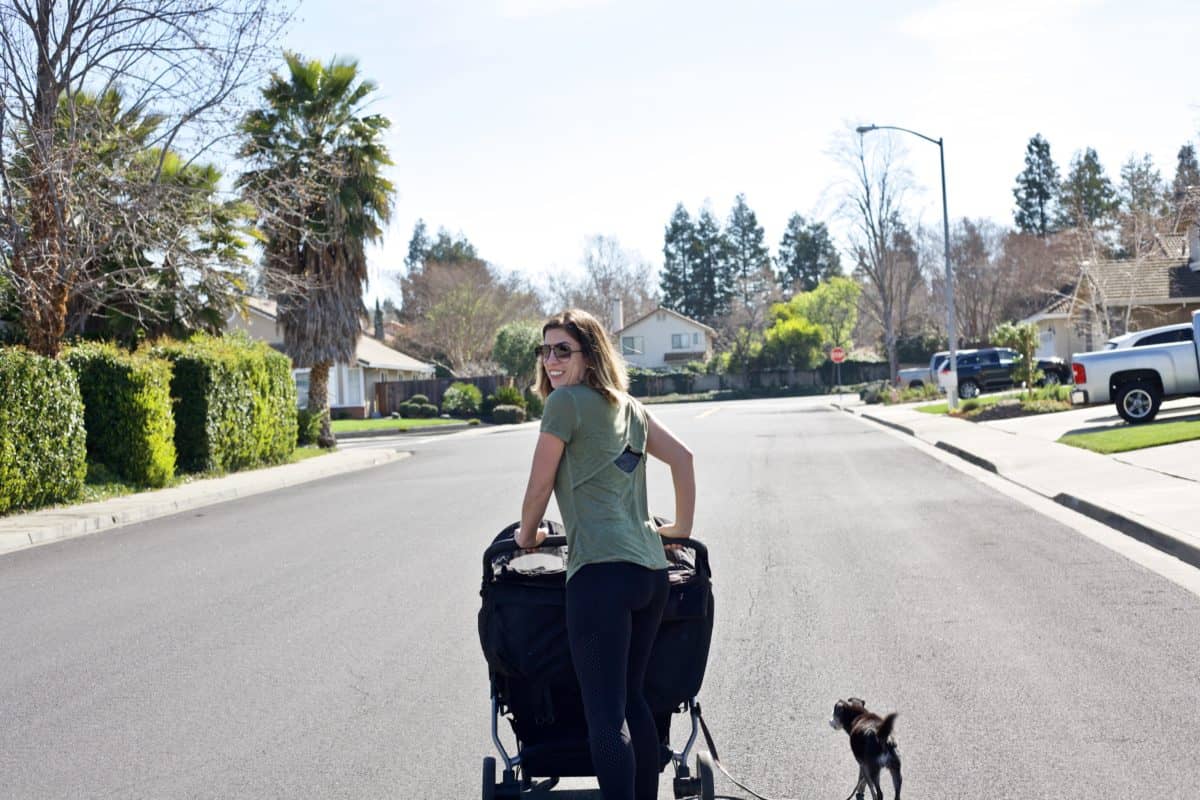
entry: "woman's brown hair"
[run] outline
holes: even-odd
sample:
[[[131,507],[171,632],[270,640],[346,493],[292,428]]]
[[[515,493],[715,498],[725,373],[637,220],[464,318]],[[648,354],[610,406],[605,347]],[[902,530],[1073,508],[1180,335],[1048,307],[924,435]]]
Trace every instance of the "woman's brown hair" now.
[[[549,318],[542,327],[543,338],[548,330],[562,329],[579,343],[587,366],[585,372],[583,382],[599,392],[611,403],[617,403],[621,394],[628,391],[628,379],[624,360],[617,352],[600,322],[589,313],[580,309],[569,309]],[[545,369],[544,360],[539,358],[537,362],[537,392],[544,400],[553,389]]]

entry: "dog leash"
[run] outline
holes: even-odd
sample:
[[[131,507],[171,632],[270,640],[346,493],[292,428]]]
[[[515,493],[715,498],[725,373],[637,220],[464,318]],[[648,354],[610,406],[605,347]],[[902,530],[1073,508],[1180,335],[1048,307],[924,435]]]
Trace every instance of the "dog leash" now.
[[[734,778],[723,765],[720,760],[717,749],[707,725],[702,715],[699,715],[699,722],[709,751],[716,766],[725,777],[736,786],[759,800],[794,800],[790,798],[770,798],[759,793]]]

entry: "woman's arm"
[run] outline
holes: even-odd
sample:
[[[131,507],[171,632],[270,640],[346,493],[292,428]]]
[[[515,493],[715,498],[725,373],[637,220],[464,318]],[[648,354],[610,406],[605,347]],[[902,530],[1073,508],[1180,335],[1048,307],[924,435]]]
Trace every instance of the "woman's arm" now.
[[[541,432],[535,448],[527,487],[522,506],[521,524],[515,538],[516,544],[523,548],[537,547],[544,539],[546,534],[545,529],[539,527],[553,491],[558,466],[565,448],[563,440],[552,434]]]
[[[692,531],[695,507],[696,487],[692,453],[686,446],[647,411],[647,437],[646,448],[648,453],[661,460],[669,466],[672,476],[676,506],[674,522],[658,529],[659,533],[665,537],[682,538],[689,537]]]

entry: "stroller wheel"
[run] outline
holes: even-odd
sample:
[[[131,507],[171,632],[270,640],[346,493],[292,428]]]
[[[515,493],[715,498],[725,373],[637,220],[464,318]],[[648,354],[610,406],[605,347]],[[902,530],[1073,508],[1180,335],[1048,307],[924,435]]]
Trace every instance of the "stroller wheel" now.
[[[699,752],[696,757],[696,771],[699,784],[701,800],[714,800],[715,796],[714,768],[710,754],[706,752]]]
[[[483,759],[482,784],[482,794],[483,800],[495,800],[496,796],[496,762],[494,757],[488,756]]]

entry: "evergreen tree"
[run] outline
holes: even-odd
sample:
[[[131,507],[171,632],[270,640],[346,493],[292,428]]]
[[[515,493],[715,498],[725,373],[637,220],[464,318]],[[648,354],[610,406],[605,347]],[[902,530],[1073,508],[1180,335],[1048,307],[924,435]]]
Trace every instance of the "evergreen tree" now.
[[[778,281],[784,291],[812,291],[819,284],[841,274],[840,256],[824,223],[807,223],[803,216],[795,212],[790,218],[779,247],[777,262],[779,268]]]
[[[379,299],[377,297],[373,317],[374,337],[380,341],[384,341],[384,320],[382,307]]]
[[[1186,196],[1188,187],[1200,188],[1200,163],[1198,163],[1195,149],[1193,145],[1189,143],[1181,147],[1178,154],[1176,171],[1171,190],[1171,209],[1173,216],[1178,217],[1183,213]]]
[[[1166,186],[1150,155],[1146,154],[1140,160],[1132,156],[1121,168],[1121,183],[1119,193],[1120,208],[1118,216],[1119,255],[1124,258],[1139,258],[1155,248],[1168,211]]]
[[[1018,176],[1013,192],[1016,203],[1014,215],[1015,223],[1020,231],[1043,237],[1053,232],[1054,220],[1056,216],[1054,208],[1059,191],[1059,174],[1050,152],[1050,145],[1040,133],[1033,136],[1026,147],[1025,168]]]
[[[676,207],[665,230],[663,251],[664,261],[660,279],[660,288],[663,306],[688,316],[694,316],[695,310],[694,260],[695,256],[695,227],[686,209],[681,202]]]
[[[687,315],[711,326],[715,325],[718,317],[725,316],[729,312],[734,291],[729,254],[729,244],[717,221],[709,208],[704,207],[697,218],[693,240],[693,289],[694,296],[693,311]]]
[[[1105,228],[1112,222],[1112,216],[1119,206],[1116,190],[1107,176],[1095,150],[1089,147],[1081,155],[1075,154],[1067,179],[1062,183],[1059,199],[1060,206],[1058,219],[1060,226],[1068,228]]]
[[[426,229],[426,225],[423,219],[418,219],[414,227],[413,234],[408,245],[408,254],[404,261],[406,268],[409,272],[420,268],[423,264],[425,256],[430,246]]]
[[[459,264],[479,260],[475,247],[460,232],[457,236],[453,236],[444,228],[439,228],[436,240],[428,247],[424,254],[425,260],[442,263]]]
[[[757,221],[756,214],[748,207],[744,194],[738,194],[728,220],[725,235],[728,257],[728,267],[733,293],[746,307],[755,307],[761,304],[773,281],[770,254],[764,243],[764,231]]]

